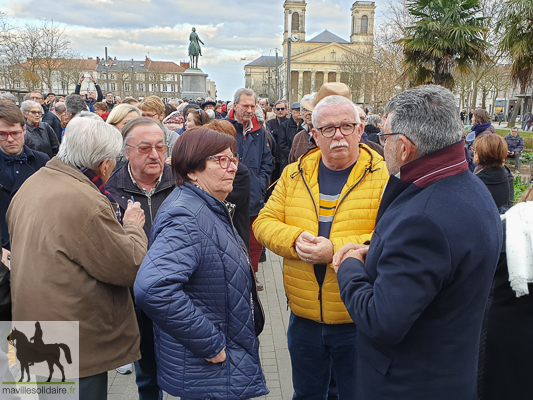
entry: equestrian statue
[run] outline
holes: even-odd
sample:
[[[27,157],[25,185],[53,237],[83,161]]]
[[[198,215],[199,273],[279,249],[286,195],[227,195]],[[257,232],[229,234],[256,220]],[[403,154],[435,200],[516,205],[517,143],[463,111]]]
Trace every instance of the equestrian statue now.
[[[198,56],[202,56],[200,44],[205,45],[201,40],[196,32],[196,29],[193,27],[189,38],[190,42],[188,52],[190,59],[190,68],[198,69]]]

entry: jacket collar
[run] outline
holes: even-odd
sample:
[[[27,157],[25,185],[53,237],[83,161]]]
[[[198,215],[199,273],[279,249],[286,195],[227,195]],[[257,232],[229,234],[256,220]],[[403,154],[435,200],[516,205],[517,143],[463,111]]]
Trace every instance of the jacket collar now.
[[[207,204],[210,209],[222,218],[231,223],[229,216],[229,212],[224,203],[214,197],[199,187],[193,184],[186,182],[182,188],[192,191],[195,195],[201,199]]]
[[[48,168],[61,173],[67,174],[81,182],[87,185],[99,193],[99,190],[81,170],[72,165],[65,163],[56,157],[53,157],[45,166],[44,168]]]
[[[258,121],[256,116],[254,115],[251,121],[252,123],[252,129],[247,133],[252,133],[257,131],[261,129],[261,126]],[[235,112],[233,108],[230,112],[228,117],[236,123],[240,124],[242,127],[242,125],[239,121],[235,119]],[[245,133],[245,127],[243,126],[242,132]]]
[[[310,180],[314,179],[315,175],[318,176],[318,172],[320,161],[322,157],[320,148],[316,147],[309,150],[305,154],[300,157],[297,174],[298,172],[306,175],[306,179]],[[353,171],[359,171],[355,175],[352,173],[348,182],[347,183],[349,186],[351,177],[357,177],[361,175],[364,169],[369,169],[369,172],[374,172],[380,168],[376,169],[376,165],[382,158],[382,157],[374,153],[363,143],[359,143],[359,157],[357,160]],[[295,177],[294,173],[291,177]]]
[[[137,186],[135,184],[130,177],[128,169],[129,161],[113,173],[113,175],[116,175],[118,188],[128,192],[143,194],[143,191]],[[167,164],[164,164],[163,175],[162,173],[161,181],[155,190],[154,194],[171,187],[174,185],[171,167]]]
[[[414,184],[420,187],[428,186],[438,180],[461,173],[468,170],[468,164],[466,158],[464,147],[464,143],[462,140],[457,143],[415,160],[405,165],[400,168],[400,179],[405,182]]]

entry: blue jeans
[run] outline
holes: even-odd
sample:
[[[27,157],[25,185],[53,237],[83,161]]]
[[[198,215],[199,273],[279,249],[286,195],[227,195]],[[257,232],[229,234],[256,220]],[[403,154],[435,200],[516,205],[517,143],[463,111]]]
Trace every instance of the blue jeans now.
[[[136,384],[138,385],[139,400],[162,400],[163,394],[157,383],[157,367],[154,346],[154,342],[153,323],[147,315],[141,310],[136,307],[137,320],[140,332],[140,343],[141,359],[135,363]]]
[[[288,331],[288,347],[291,358],[294,395],[292,400],[327,400],[331,374],[334,371],[340,400],[348,400],[355,399],[356,388],[355,377],[356,347],[355,349],[356,329],[355,324],[324,324],[298,317],[291,313]]]

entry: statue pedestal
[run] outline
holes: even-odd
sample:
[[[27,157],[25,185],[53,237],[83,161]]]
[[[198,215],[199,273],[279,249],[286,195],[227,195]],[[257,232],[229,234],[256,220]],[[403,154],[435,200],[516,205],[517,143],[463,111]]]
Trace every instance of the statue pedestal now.
[[[208,97],[207,88],[207,76],[201,69],[195,68],[190,68],[182,73],[182,90],[181,97],[186,97],[191,100],[195,101],[199,97],[205,98]]]

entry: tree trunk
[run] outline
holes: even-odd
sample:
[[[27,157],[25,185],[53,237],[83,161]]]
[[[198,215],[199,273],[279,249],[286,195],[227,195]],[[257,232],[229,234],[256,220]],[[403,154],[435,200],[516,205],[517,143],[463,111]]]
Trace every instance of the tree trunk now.
[[[478,93],[478,83],[476,82],[474,82],[473,86],[473,90],[471,102],[471,106],[472,110],[474,110],[476,109],[476,105]]]
[[[517,103],[514,108],[513,111],[512,115],[508,123],[507,127],[510,128],[514,127],[516,122],[516,116],[517,118],[519,108],[521,108],[522,102],[523,97],[519,97],[517,101]]]

